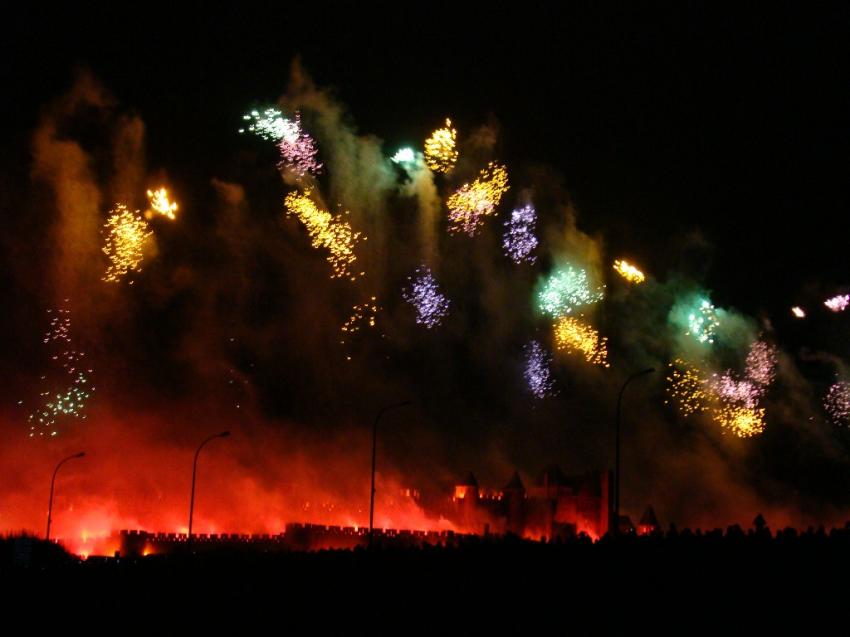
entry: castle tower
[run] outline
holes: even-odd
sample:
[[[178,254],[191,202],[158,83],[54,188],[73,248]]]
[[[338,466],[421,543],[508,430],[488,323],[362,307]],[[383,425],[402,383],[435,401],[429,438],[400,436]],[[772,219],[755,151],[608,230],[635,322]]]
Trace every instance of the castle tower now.
[[[502,489],[505,504],[505,508],[507,519],[506,530],[517,535],[522,535],[525,523],[525,505],[526,491],[517,470],[508,483]]]

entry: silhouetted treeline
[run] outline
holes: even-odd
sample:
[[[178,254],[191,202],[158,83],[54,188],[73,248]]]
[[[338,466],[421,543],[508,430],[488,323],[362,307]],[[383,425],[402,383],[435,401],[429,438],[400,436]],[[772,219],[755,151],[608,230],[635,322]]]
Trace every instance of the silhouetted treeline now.
[[[425,627],[442,629],[445,634],[494,630],[498,633],[529,634],[561,626],[555,634],[629,634],[642,622],[653,622],[652,634],[684,634],[697,625],[723,627],[722,618],[736,615],[735,635],[752,619],[755,630],[781,621],[790,613],[818,625],[844,606],[828,603],[832,592],[842,596],[850,560],[850,528],[773,531],[758,519],[754,529],[744,530],[738,526],[708,531],[671,528],[655,534],[607,536],[595,543],[585,536],[550,542],[527,541],[515,536],[469,536],[450,546],[397,547],[381,543],[371,549],[271,552],[226,549],[198,554],[153,555],[141,558],[91,558],[81,561],[31,538],[30,563],[23,562],[16,537],[0,540],[3,580],[15,582],[15,595],[35,598],[51,590],[59,601],[85,598],[118,613],[141,603],[150,612],[189,613],[202,608],[207,621],[221,612],[230,615],[251,609],[244,621],[264,621],[281,611],[291,619],[294,613],[318,634],[350,629],[356,633],[367,615],[376,632],[417,633]],[[686,624],[673,622],[682,612],[691,615]]]

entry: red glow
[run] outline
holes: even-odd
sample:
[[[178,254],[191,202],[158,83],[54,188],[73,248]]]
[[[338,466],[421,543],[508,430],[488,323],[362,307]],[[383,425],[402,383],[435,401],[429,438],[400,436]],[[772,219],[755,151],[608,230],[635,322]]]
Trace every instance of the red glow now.
[[[13,533],[25,530],[43,537],[51,473],[58,459],[84,448],[87,457],[64,464],[57,477],[51,536],[79,555],[112,555],[119,547],[115,539],[122,528],[187,533],[192,457],[200,436],[170,430],[161,421],[120,419],[91,419],[75,433],[46,442],[27,438],[23,428],[19,443],[0,450],[0,468],[5,476],[15,476],[0,486],[0,532]],[[279,534],[290,521],[368,528],[370,464],[368,435],[341,440],[297,443],[278,430],[258,426],[248,436],[234,428],[232,437],[205,446],[199,460],[193,533]],[[432,531],[457,530],[448,520],[429,517],[393,472],[378,472],[375,514],[375,527]]]

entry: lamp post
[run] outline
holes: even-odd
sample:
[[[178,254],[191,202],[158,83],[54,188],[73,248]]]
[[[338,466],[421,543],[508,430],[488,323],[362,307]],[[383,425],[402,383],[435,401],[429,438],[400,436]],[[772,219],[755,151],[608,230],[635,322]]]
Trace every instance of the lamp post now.
[[[79,453],[66,457],[58,463],[53,473],[51,483],[49,503],[46,536],[46,541],[50,541],[50,533],[52,518],[52,507],[53,503],[55,479],[59,469],[66,461],[73,459],[85,457],[85,452],[79,452]]]
[[[635,373],[628,377],[621,387],[618,398],[616,416],[616,442],[615,465],[614,511],[614,533],[619,534],[620,506],[620,438],[621,408],[622,400],[625,389],[635,379],[654,372],[655,368],[648,368]]]
[[[187,549],[191,551],[194,502],[197,462],[199,454],[202,448],[211,441],[217,438],[223,438],[230,435],[230,431],[226,431],[210,436],[201,443],[197,449],[194,456],[190,505],[187,544]]]
[[[376,444],[378,424],[382,416],[388,411],[392,409],[411,405],[411,401],[404,401],[402,402],[393,404],[386,406],[378,412],[373,424],[372,447],[371,480],[370,501],[369,524],[369,546],[372,547],[373,535],[374,503],[376,490],[375,489],[376,455]]]

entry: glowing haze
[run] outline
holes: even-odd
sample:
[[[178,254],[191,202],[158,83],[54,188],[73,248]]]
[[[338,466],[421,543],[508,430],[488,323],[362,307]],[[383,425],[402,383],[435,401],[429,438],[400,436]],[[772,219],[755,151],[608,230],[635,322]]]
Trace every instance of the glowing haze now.
[[[826,419],[844,422],[846,391],[808,382],[781,338],[787,321],[803,332],[816,320],[795,321],[784,302],[780,317],[747,315],[731,307],[723,290],[710,290],[699,268],[659,266],[638,285],[610,266],[623,253],[649,267],[652,256],[616,242],[597,224],[592,235],[557,177],[531,170],[493,125],[471,127],[460,141],[450,124],[423,150],[395,155],[398,146],[354,129],[355,116],[295,64],[287,90],[274,107],[249,112],[243,130],[268,142],[234,135],[232,118],[203,129],[207,138],[236,138],[211,175],[195,164],[147,165],[144,126],[89,76],[79,79],[69,94],[46,106],[32,137],[32,183],[22,185],[20,223],[9,224],[8,279],[16,300],[8,305],[2,419],[8,439],[1,452],[0,529],[43,531],[49,476],[62,455],[85,451],[86,457],[63,466],[58,478],[54,529],[76,549],[109,551],[91,544],[124,527],[173,532],[185,529],[192,455],[205,436],[228,428],[234,434],[205,448],[200,463],[196,517],[198,532],[280,532],[288,521],[360,525],[368,523],[371,422],[382,406],[410,399],[416,408],[386,416],[379,441],[377,525],[398,528],[452,528],[438,513],[457,478],[473,471],[483,485],[499,488],[518,468],[526,485],[534,483],[542,467],[558,462],[569,475],[610,467],[612,400],[633,370],[669,366],[668,410],[661,374],[629,387],[629,452],[624,455],[624,508],[635,520],[650,502],[664,521],[713,527],[750,520],[758,510],[778,526],[797,510],[786,495],[843,465],[842,442]],[[841,484],[824,481],[806,495],[806,508],[821,521],[840,520],[846,507]],[[161,184],[179,184],[180,214],[156,213],[148,226],[135,207],[176,211],[173,194],[153,202]],[[845,378],[840,355],[820,351],[811,357],[830,366],[830,379]],[[398,139],[415,139],[421,122],[406,121],[400,108]],[[94,140],[73,137],[75,130],[104,129]],[[821,311],[836,326],[847,316]],[[604,277],[617,280],[605,295]],[[515,157],[507,167],[497,157]]]

